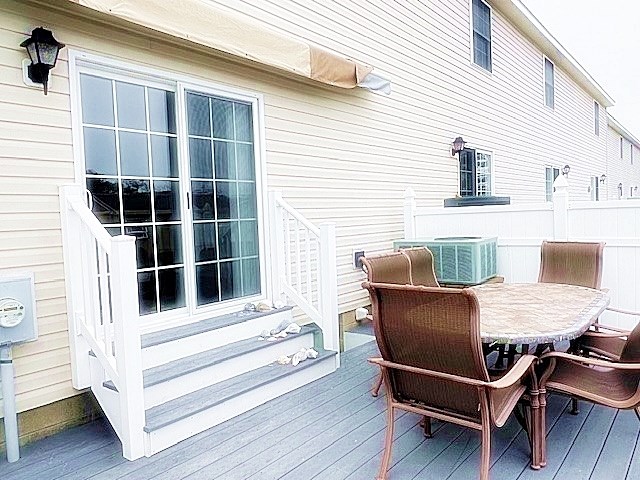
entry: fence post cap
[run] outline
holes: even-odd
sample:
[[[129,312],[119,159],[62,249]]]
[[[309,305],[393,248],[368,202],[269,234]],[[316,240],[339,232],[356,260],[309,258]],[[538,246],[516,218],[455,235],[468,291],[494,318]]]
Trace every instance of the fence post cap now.
[[[560,190],[564,190],[568,189],[569,185],[567,178],[563,175],[558,175],[553,184],[553,186],[556,190],[556,191]]]
[[[408,187],[405,189],[404,196],[406,198],[414,198],[415,196],[415,192],[413,188],[412,187]]]

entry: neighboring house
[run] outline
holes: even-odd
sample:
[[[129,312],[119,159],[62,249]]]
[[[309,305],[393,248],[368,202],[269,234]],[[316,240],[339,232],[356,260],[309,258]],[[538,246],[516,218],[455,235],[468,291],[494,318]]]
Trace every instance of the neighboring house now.
[[[184,0],[188,8],[176,15],[169,2],[158,1],[72,0],[30,1],[4,0],[0,3],[0,245],[0,268],[35,271],[40,340],[15,349],[18,410],[23,412],[71,397],[84,385],[74,334],[68,334],[68,305],[79,282],[65,276],[63,253],[70,262],[78,252],[63,251],[58,186],[75,183],[90,190],[94,212],[110,233],[136,236],[140,327],[142,334],[240,309],[248,301],[260,301],[277,290],[270,266],[277,261],[269,249],[273,242],[266,191],[281,188],[284,199],[313,223],[336,222],[337,312],[346,316],[368,301],[360,287],[364,274],[353,265],[353,250],[384,251],[402,236],[403,191],[410,185],[422,203],[436,205],[460,193],[510,196],[513,202],[543,201],[548,194],[554,170],[570,165],[571,198],[589,200],[591,180],[607,172],[607,109],[613,100],[518,0],[453,0],[445,2],[296,2],[292,0],[212,1]],[[24,84],[21,66],[26,53],[19,45],[36,26],[45,26],[66,46],[52,75],[49,94]],[[385,97],[354,86],[386,87],[381,77],[391,79],[394,93]],[[47,413],[60,421],[39,424],[50,429],[81,414],[62,415],[63,406]],[[467,142],[460,158],[452,156],[450,143],[460,135]],[[325,77],[305,68],[310,54],[319,68],[328,66]],[[343,71],[333,64],[352,68],[346,77],[334,77]],[[191,22],[193,32],[178,29]]]
[[[608,140],[607,155],[606,190],[609,199],[623,199],[640,197],[640,141],[614,118],[609,113],[607,117],[608,123],[607,136]]]

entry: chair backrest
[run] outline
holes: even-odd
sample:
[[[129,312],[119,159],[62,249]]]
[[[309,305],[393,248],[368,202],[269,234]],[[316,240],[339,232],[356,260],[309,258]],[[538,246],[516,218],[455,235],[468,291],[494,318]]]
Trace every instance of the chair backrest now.
[[[484,381],[489,379],[483,356],[480,336],[479,307],[475,294],[467,289],[462,290],[432,287],[390,285],[364,282],[363,287],[369,290],[372,306],[376,339],[383,358],[392,362],[471,378]],[[480,418],[479,405],[479,393],[477,387],[393,369],[390,373],[392,393],[397,400],[416,401],[431,407],[476,420]]]
[[[574,242],[566,242],[544,241],[541,248],[541,261],[538,281],[542,283],[553,283],[568,284],[598,289],[601,289],[602,269],[602,263],[604,243]]]
[[[377,256],[367,257],[362,257],[361,260],[365,268],[369,282],[387,283],[404,285],[411,284],[411,265],[408,257],[399,252],[393,252]]]
[[[628,337],[620,356],[620,361],[624,363],[640,363],[640,322],[631,332]]]
[[[411,284],[432,287],[439,287],[434,268],[434,260],[432,252],[425,247],[414,247],[416,248],[402,249],[401,252],[409,258],[411,267]]]

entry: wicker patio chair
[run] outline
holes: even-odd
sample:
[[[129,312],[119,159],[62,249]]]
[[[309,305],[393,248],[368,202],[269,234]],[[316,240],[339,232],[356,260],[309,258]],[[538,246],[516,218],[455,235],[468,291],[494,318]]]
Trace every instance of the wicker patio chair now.
[[[414,247],[416,248],[403,249],[399,251],[410,259],[410,264],[411,284],[416,285],[434,287],[439,287],[434,268],[434,260],[432,252],[425,247]],[[395,283],[393,282],[382,282],[385,283]]]
[[[482,441],[480,479],[487,480],[489,475],[491,426],[502,426],[526,390],[526,380],[532,381],[530,406],[537,410],[538,402],[534,368],[536,357],[524,354],[510,371],[498,380],[491,382],[484,362],[480,334],[479,306],[475,294],[468,290],[370,283],[366,281],[363,285],[369,292],[372,304],[376,338],[382,357],[368,360],[381,368],[387,391],[387,426],[384,451],[378,479],[385,480],[392,451],[395,410],[402,410],[476,429],[481,431]],[[529,413],[533,419],[530,438],[532,443],[532,468],[539,468],[538,413]]]
[[[433,255],[426,247],[415,247],[368,258],[361,257],[370,282],[401,284],[407,284],[438,287],[439,285],[435,275]],[[381,374],[377,380],[372,390],[372,396],[377,397],[383,381]],[[431,427],[429,419],[425,419],[424,426],[424,435],[431,438]],[[408,263],[400,257],[404,256]]]
[[[600,242],[543,241],[541,248],[541,259],[538,283],[554,283],[574,285],[597,289],[601,289],[603,251],[605,244]],[[572,403],[571,414],[575,415],[579,413],[577,400],[573,398]],[[536,354],[541,355],[547,345],[538,345]],[[528,345],[523,345],[523,352],[528,350]]]
[[[548,364],[540,379],[540,433],[545,431],[546,392],[556,392],[594,403],[619,409],[633,409],[640,421],[640,323],[628,335],[620,352],[619,361],[588,357],[561,352],[550,352],[542,355],[541,361]],[[544,434],[540,438],[541,467],[546,464],[546,448]]]
[[[601,289],[602,269],[602,259],[605,243],[579,242],[567,242],[543,241],[541,248],[541,261],[538,282],[543,283],[557,283],[574,285],[597,289]]]

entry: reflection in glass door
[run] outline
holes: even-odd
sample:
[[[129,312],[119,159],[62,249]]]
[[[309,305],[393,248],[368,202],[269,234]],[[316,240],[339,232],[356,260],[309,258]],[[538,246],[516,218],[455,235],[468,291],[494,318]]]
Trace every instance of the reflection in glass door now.
[[[186,99],[189,162],[192,200],[193,242],[194,249],[196,300],[198,306],[254,295],[261,291],[253,124],[252,104],[191,92],[187,92]]]
[[[84,151],[87,187],[92,195],[94,213],[112,235],[124,234],[136,236],[140,314],[145,315],[186,307],[185,281],[177,145],[175,92],[81,73],[80,78]]]

